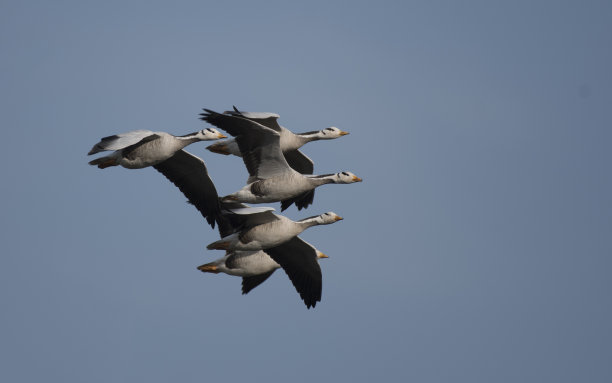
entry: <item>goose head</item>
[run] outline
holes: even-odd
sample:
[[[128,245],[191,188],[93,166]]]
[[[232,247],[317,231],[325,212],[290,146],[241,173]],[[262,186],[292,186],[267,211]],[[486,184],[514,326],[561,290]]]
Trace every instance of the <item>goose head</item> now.
[[[316,217],[318,218],[317,220],[319,224],[331,224],[343,219],[343,218],[332,212],[328,212]]]
[[[206,128],[196,133],[196,137],[200,140],[202,141],[215,140],[224,138],[228,138],[217,130],[213,128]]]
[[[345,184],[351,183],[360,182],[363,180],[350,172],[339,172],[341,173],[336,173],[332,179],[334,183]]]
[[[343,131],[335,127],[329,127],[318,132],[317,137],[320,139],[334,139],[349,134],[349,132]]]

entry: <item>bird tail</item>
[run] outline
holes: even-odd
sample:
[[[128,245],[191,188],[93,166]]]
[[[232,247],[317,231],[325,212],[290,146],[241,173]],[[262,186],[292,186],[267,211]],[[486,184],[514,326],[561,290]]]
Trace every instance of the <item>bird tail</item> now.
[[[98,166],[98,168],[102,169],[113,166],[118,166],[119,162],[116,157],[111,155],[111,156],[100,157],[89,162],[89,165],[96,166]]]

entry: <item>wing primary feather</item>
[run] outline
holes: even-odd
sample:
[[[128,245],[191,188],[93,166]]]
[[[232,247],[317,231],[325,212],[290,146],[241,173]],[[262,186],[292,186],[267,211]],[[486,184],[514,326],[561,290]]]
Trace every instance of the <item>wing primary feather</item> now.
[[[316,251],[312,246],[302,240],[298,237],[294,237],[293,239],[281,245],[266,251],[285,271],[307,308],[314,307],[316,303],[321,300],[322,281],[321,270],[316,257]]]
[[[215,228],[215,223],[221,219],[221,209],[218,195],[215,186],[209,176],[204,162],[199,158],[183,150],[179,150],[173,157],[152,167],[161,173],[183,193],[190,203],[194,205],[212,228]]]
[[[273,274],[275,270],[262,274],[255,275],[253,276],[243,277],[242,284],[242,293],[243,295],[247,294],[256,287],[258,286],[266,280]]]

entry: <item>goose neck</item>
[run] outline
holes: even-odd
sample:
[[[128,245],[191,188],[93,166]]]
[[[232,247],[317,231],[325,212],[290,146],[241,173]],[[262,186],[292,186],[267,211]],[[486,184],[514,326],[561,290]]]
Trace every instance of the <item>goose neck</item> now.
[[[319,216],[314,216],[316,217],[311,217],[303,219],[297,222],[300,226],[304,229],[321,224],[319,220]]]
[[[310,132],[295,134],[295,139],[300,142],[301,146],[309,142],[320,140],[319,134],[321,134],[317,131],[312,131],[314,132]]]
[[[325,175],[313,176],[309,177],[312,183],[316,186],[320,186],[326,184],[334,183],[334,180],[335,174],[329,174]]]
[[[180,147],[183,148],[193,143],[200,141],[200,139],[195,135],[189,135],[185,136],[176,136],[175,138],[179,144]]]

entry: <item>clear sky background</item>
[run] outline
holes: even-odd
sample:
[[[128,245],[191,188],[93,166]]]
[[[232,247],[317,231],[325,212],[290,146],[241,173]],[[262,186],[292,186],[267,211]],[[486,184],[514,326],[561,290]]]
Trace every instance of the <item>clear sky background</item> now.
[[[612,178],[612,4],[604,1],[208,2],[203,1],[0,1],[0,122],[2,129],[0,223],[0,380],[4,382],[168,382],[257,381],[280,382],[342,381],[489,382],[612,382]],[[308,311],[282,270],[245,297],[240,294],[240,278],[200,273],[195,267],[222,255],[204,248],[218,237],[176,188],[154,170],[99,169],[88,166],[86,152],[103,136],[138,129],[161,130],[180,135],[207,127],[196,118],[203,107],[223,112],[234,104],[243,110],[280,113],[280,123],[296,132],[335,126],[352,133],[336,141],[311,143],[303,149],[314,161],[317,174],[348,170],[365,179],[361,184],[322,186],[308,211],[287,210],[293,220],[332,210],[346,219],[333,225],[310,229],[301,236],[331,257],[323,262],[323,301]],[[210,154],[200,142],[187,149],[205,160],[220,193],[229,194],[243,185],[247,174],[240,159]]]

